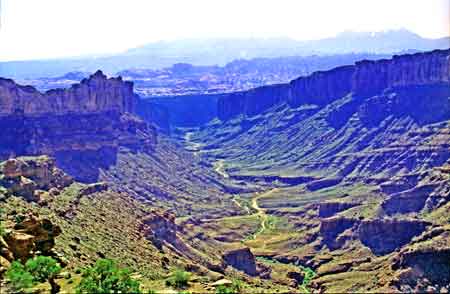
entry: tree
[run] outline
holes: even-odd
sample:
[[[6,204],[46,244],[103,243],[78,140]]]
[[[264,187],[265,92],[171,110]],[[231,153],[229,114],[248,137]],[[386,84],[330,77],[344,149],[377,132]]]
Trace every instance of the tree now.
[[[26,270],[33,276],[34,281],[40,282],[44,282],[48,281],[51,286],[51,293],[58,293],[60,288],[56,283],[55,280],[56,275],[61,271],[61,268],[57,261],[50,257],[44,256],[39,256],[28,260],[25,265]]]
[[[117,265],[115,261],[108,259],[99,259],[93,267],[89,267],[84,270],[82,274],[82,279],[76,290],[77,293],[140,293],[140,283],[132,278],[129,269],[120,269]]]
[[[25,289],[30,288],[38,282],[49,282],[51,286],[51,293],[58,293],[60,287],[56,283],[54,279],[61,269],[59,265],[53,258],[45,256],[39,256],[28,260],[25,265],[24,265],[17,261],[14,261],[5,276],[9,279],[11,286],[17,291],[22,291]]]
[[[34,281],[33,277],[25,268],[20,262],[16,261],[14,261],[6,273],[6,277],[9,281],[10,284],[14,290],[18,291],[22,291],[25,289],[32,287],[34,285]]]

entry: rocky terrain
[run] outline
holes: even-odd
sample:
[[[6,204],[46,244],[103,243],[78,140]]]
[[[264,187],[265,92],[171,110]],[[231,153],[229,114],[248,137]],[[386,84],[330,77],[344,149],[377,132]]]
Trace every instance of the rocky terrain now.
[[[286,84],[272,85],[215,97],[206,108],[217,106],[216,112],[200,111],[188,130],[181,121],[168,120],[167,125],[174,130],[170,137],[153,124],[159,114],[133,93],[133,84],[98,72],[67,89],[40,92],[31,87],[20,86],[11,80],[0,80],[1,125],[6,134],[0,145],[0,193],[2,233],[0,239],[0,278],[14,261],[41,255],[54,257],[68,274],[57,276],[56,283],[64,292],[74,292],[82,277],[79,268],[93,263],[100,258],[112,258],[131,269],[141,284],[142,290],[208,292],[232,286],[244,293],[277,292],[445,292],[449,290],[450,198],[450,50],[437,50],[374,61],[363,61],[298,78]],[[191,273],[190,281],[181,288],[170,281],[179,270]],[[2,277],[1,286],[10,291],[11,282]],[[190,109],[173,102],[180,114]],[[196,103],[196,98],[182,102]]]
[[[449,263],[444,262],[448,245],[448,217],[450,184],[448,170],[450,162],[450,115],[449,50],[398,56],[388,60],[365,61],[299,78],[287,84],[268,86],[222,96],[218,102],[218,119],[193,131],[189,137],[189,145],[201,146],[198,151],[206,160],[220,162],[220,173],[235,181],[256,184],[263,190],[277,188],[257,197],[251,194],[239,194],[240,205],[256,199],[267,216],[260,233],[244,241],[260,255],[286,263],[298,262],[315,270],[317,275],[314,284],[315,289],[336,292],[359,291],[390,291],[394,288],[403,291],[445,291],[449,284],[440,271],[433,271],[425,256],[436,256],[436,264]],[[406,252],[413,252],[409,263],[398,264]],[[448,266],[442,266],[442,273],[447,273]],[[241,223],[248,223],[248,218],[242,218]],[[266,226],[272,221],[272,228]]]

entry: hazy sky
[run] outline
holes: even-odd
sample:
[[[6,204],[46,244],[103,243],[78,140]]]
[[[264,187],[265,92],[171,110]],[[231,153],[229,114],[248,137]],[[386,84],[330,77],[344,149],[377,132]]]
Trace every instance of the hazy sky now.
[[[406,28],[426,37],[440,37],[450,35],[450,0],[204,0],[2,0],[0,39],[0,60],[12,60],[45,58],[119,52],[145,43],[166,39],[209,37],[262,37],[283,36],[299,39],[315,39],[332,36],[344,30],[365,31],[377,31],[389,29]]]

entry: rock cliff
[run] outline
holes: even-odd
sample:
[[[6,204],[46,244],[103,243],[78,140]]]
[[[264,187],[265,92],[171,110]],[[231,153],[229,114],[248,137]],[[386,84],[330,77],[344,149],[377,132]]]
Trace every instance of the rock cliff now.
[[[263,87],[244,92],[230,94],[219,99],[218,108],[218,117],[222,120],[228,120],[239,115],[251,116],[262,112],[278,104],[285,103],[295,107],[302,105],[312,104],[323,106],[340,98],[349,93],[353,93],[359,96],[364,96],[381,92],[386,89],[419,86],[446,84],[450,83],[450,50],[437,50],[429,52],[407,55],[395,56],[391,59],[386,59],[375,61],[362,61],[350,66],[343,66],[327,71],[317,72],[305,77],[301,77],[286,84]]]
[[[16,84],[13,80],[0,78],[0,116],[19,115],[30,116],[53,115],[62,115],[72,113],[84,114],[114,111],[122,113],[127,112],[133,113],[138,99],[137,95],[133,93],[133,83],[126,81],[122,81],[121,77],[108,79],[101,71],[98,71],[87,79],[83,79],[79,84],[74,84],[70,89],[56,89],[41,93],[31,86],[21,86]]]
[[[50,189],[53,193],[59,193],[59,191],[73,183],[73,179],[58,168],[56,166],[54,160],[46,156],[42,156],[37,158],[18,158],[10,159],[1,164],[0,165],[0,185],[6,188],[9,193],[21,196],[30,201],[42,202]]]
[[[152,150],[156,142],[156,132],[154,128],[134,114],[139,100],[138,96],[133,93],[133,83],[125,82],[120,78],[107,78],[100,70],[94,74],[68,89],[57,89],[41,93],[32,87],[18,85],[11,80],[0,79],[0,127],[2,131],[2,140],[0,144],[0,159],[26,155],[50,155],[56,158],[57,162],[60,167],[78,180],[88,182],[95,182],[99,175],[99,169],[106,168],[115,162],[116,154],[120,147],[125,147],[135,151],[146,152]]]

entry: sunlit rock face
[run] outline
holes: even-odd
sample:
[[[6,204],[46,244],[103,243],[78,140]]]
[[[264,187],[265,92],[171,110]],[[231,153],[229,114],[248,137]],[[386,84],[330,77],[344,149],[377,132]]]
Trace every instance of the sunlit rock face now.
[[[78,180],[92,182],[97,180],[100,168],[106,168],[115,162],[116,154],[120,147],[125,147],[137,152],[146,152],[151,151],[156,143],[156,130],[134,114],[139,97],[133,93],[133,83],[125,82],[120,78],[107,78],[100,70],[93,75],[68,89],[57,89],[41,93],[32,87],[18,85],[12,80],[0,79],[0,127],[2,131],[2,139],[0,143],[0,158],[4,159],[15,156],[44,154],[54,156],[61,167]]]
[[[431,52],[408,55],[395,56],[391,59],[372,61],[362,61],[350,66],[342,66],[328,71],[316,72],[309,76],[299,78],[288,84],[277,85],[258,88],[248,91],[228,94],[220,98],[218,104],[218,117],[223,120],[228,120],[239,115],[251,116],[262,112],[278,104],[286,103],[293,107],[312,104],[322,106],[326,105],[350,93],[359,96],[368,96],[381,93],[385,90],[412,87],[446,85],[450,82],[450,50],[436,50]]]

